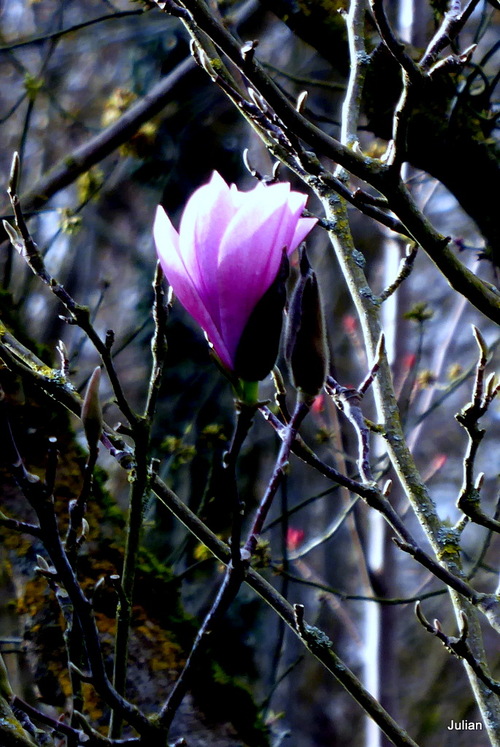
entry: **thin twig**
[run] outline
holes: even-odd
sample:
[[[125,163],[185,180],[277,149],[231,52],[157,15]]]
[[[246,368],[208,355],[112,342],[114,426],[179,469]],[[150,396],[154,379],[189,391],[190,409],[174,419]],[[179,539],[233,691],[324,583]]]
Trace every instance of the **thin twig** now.
[[[17,193],[17,183],[19,171],[19,161],[16,153],[13,159],[8,191],[14,213],[16,230],[5,221],[4,226],[14,247],[25,260],[30,268],[61,302],[69,313],[71,321],[76,324],[84,331],[99,353],[111,383],[118,405],[131,424],[137,422],[137,417],[130,407],[121,387],[109,349],[99,336],[90,321],[90,313],[88,308],[77,303],[60,283],[51,276],[47,269],[43,258],[31,236],[26,223]]]
[[[231,562],[233,567],[239,567],[243,561],[241,550],[241,532],[244,513],[244,505],[240,500],[238,490],[236,470],[237,460],[244,442],[252,426],[258,405],[249,405],[243,402],[236,403],[237,411],[237,420],[232,439],[228,449],[224,456],[224,465],[222,485],[222,494],[229,496],[232,509],[231,536]]]
[[[85,736],[83,732],[72,727],[62,721],[53,718],[49,715],[37,709],[16,695],[14,695],[11,704],[14,709],[18,709],[26,714],[31,719],[36,722],[42,723],[48,726],[57,733],[70,737],[77,740],[77,745],[84,744]]]
[[[256,546],[273,500],[288,468],[289,458],[299,428],[303,420],[309,411],[311,403],[309,400],[299,398],[294,413],[286,427],[282,439],[282,443],[272,476],[258,508],[243,551],[251,558],[254,554]]]
[[[404,44],[397,39],[391,27],[384,9],[383,0],[370,0],[370,6],[381,38],[391,54],[407,74],[412,81],[417,82],[421,80],[422,74],[416,64],[406,51]]]
[[[484,567],[484,560],[490,546],[494,533],[493,529],[489,528],[482,545],[480,552],[472,567],[469,571],[467,577],[469,581],[473,579],[479,569]],[[500,494],[497,498],[493,519],[496,522],[500,522]],[[497,569],[491,569],[491,572],[497,575]]]
[[[216,628],[219,622],[235,598],[244,580],[248,565],[255,551],[265,519],[278,488],[282,481],[288,461],[290,450],[298,429],[310,406],[310,401],[299,400],[294,413],[286,429],[288,434],[284,439],[269,484],[261,501],[243,549],[239,548],[239,516],[233,517],[233,522],[238,522],[237,531],[233,530],[232,543],[238,542],[238,547],[231,546],[231,561],[228,565],[222,583],[215,600],[199,630],[185,666],[160,712],[159,722],[167,731],[190,685],[192,677],[204,654],[207,638]],[[254,416],[256,407],[245,407],[241,405],[234,439],[227,459],[231,470],[231,475],[234,475],[235,460]]]
[[[455,417],[468,434],[468,446],[464,461],[464,473],[462,487],[457,502],[458,508],[471,520],[495,532],[500,532],[500,522],[486,515],[480,508],[480,490],[485,475],[474,476],[476,456],[485,433],[484,429],[480,428],[478,421],[486,412],[489,406],[500,390],[500,386],[495,375],[490,376],[485,383],[485,373],[489,355],[489,351],[483,337],[477,328],[473,327],[474,334],[479,348],[479,353],[471,402],[464,407]]]
[[[435,620],[433,625],[426,619],[422,611],[420,602],[416,603],[416,614],[419,621],[426,630],[434,635],[442,642],[446,649],[459,658],[464,659],[481,681],[495,693],[500,696],[500,682],[492,679],[481,664],[473,654],[468,642],[468,623],[466,615],[463,612],[461,616],[460,635],[458,638],[448,636],[444,633],[438,620]]]
[[[280,575],[286,575],[288,579],[296,583],[310,587],[333,595],[337,597],[342,601],[356,601],[371,602],[382,605],[395,606],[410,604],[447,593],[447,588],[443,588],[435,591],[423,593],[412,597],[386,597],[368,596],[360,594],[351,594],[340,590],[319,582],[297,576],[289,572],[285,572],[281,566],[272,565],[274,572]]]
[[[23,47],[35,45],[44,44],[48,41],[53,41],[61,38],[69,34],[72,34],[82,29],[110,20],[116,20],[120,18],[144,14],[144,8],[139,10],[119,11],[115,13],[109,14],[88,20],[51,33],[34,36],[25,40],[0,46],[0,54],[7,52],[11,52]]]
[[[355,429],[358,439],[358,458],[357,462],[360,475],[365,483],[372,484],[374,479],[370,463],[370,433],[361,410],[360,405],[362,398],[362,394],[356,389],[341,386],[333,377],[329,376],[327,379],[326,390],[332,397],[338,408],[344,413]]]
[[[443,21],[428,45],[423,55],[418,64],[421,70],[428,71],[434,63],[441,51],[453,41],[457,37],[480,0],[470,0],[465,9],[461,12],[461,2],[458,0],[452,0],[449,10],[444,14]]]
[[[129,637],[137,562],[142,526],[144,498],[149,482],[149,466],[148,459],[151,424],[142,418],[133,427],[135,466],[130,492],[126,531],[126,539],[121,583],[123,594],[117,609],[117,625],[115,641],[115,653],[113,671],[113,686],[120,695],[124,695],[125,691],[128,657]],[[111,716],[109,738],[117,738],[121,735],[122,712],[118,709],[114,709]]]
[[[172,297],[170,293],[166,308],[164,304],[163,279],[163,274],[160,263],[157,262],[153,285],[154,294],[153,317],[155,325],[155,329],[153,337],[151,341],[152,361],[152,368],[149,385],[146,405],[144,409],[144,416],[149,422],[153,418],[160,389],[162,375],[166,357],[168,350],[166,329],[167,329],[168,316],[172,305]]]
[[[479,593],[463,580],[434,560],[420,548],[410,532],[385,496],[373,485],[369,486],[350,480],[351,490],[362,497],[368,505],[381,513],[398,536],[395,541],[398,547],[409,554],[422,565],[450,587],[466,598],[486,615],[495,629],[500,628],[500,605],[493,595]],[[318,472],[340,484],[344,485],[348,479],[341,475],[337,471],[325,464],[307,447],[296,442],[292,445],[292,451],[307,463],[316,468]],[[273,426],[280,437],[284,438],[283,426],[275,416],[265,411],[263,407],[265,417]]]
[[[364,0],[351,0],[348,13],[344,14],[348,37],[350,64],[350,71],[347,88],[342,107],[341,130],[341,142],[345,145],[355,148],[358,143],[358,128],[362,93],[365,76],[370,60],[365,48],[365,34],[364,29],[365,23],[366,5]]]
[[[399,270],[396,278],[391,284],[380,293],[379,298],[379,302],[382,303],[388,299],[392,295],[393,295],[403,282],[412,272],[418,252],[418,246],[409,244],[406,249],[405,255],[401,260]]]

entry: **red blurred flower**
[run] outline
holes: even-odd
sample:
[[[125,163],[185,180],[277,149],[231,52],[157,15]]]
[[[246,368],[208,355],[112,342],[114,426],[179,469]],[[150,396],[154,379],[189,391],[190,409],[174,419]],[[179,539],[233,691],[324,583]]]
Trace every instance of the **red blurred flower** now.
[[[352,315],[346,314],[342,319],[342,324],[344,329],[346,333],[350,335],[357,331],[357,321],[356,317]]]
[[[305,532],[301,529],[290,527],[287,531],[286,542],[288,551],[295,551],[299,547],[303,540],[305,536]]]

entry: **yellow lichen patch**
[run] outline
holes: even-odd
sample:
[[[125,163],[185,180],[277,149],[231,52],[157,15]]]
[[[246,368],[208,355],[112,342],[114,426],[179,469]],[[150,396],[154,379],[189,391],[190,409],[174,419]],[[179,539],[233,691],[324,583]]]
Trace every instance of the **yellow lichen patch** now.
[[[458,555],[458,549],[456,544],[452,543],[448,543],[441,548],[439,552],[439,559],[443,559],[445,558],[450,559],[450,558]]]
[[[16,719],[12,710],[4,698],[0,696],[0,741],[2,745],[9,745],[12,747],[35,747],[35,744],[28,733],[24,729],[18,720]]]

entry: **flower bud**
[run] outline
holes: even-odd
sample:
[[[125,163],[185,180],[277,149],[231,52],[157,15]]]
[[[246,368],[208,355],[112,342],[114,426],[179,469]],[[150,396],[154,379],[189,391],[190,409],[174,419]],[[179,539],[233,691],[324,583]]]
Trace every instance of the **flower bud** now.
[[[102,416],[102,412],[99,399],[99,388],[101,371],[98,366],[94,371],[89,381],[82,405],[81,418],[84,428],[86,437],[90,448],[97,448],[102,432],[102,427],[103,423]]]
[[[283,251],[282,261],[275,280],[255,306],[245,326],[236,350],[234,364],[234,372],[238,378],[248,381],[260,381],[268,375],[274,366],[278,354],[283,318],[283,311],[286,300],[286,282],[289,272],[289,264],[287,254]]]
[[[297,282],[290,302],[285,342],[285,355],[291,371],[295,387],[306,394],[314,397],[321,391],[327,374],[328,355],[322,306],[316,275],[312,270],[305,253],[302,252],[300,262],[300,277]]]
[[[234,185],[230,187],[216,171],[209,182],[195,191],[187,202],[177,231],[162,208],[158,209],[154,225],[154,234],[158,255],[166,277],[177,299],[202,327],[223,370],[234,376],[237,368],[244,369],[245,378],[251,375],[261,380],[272,366],[259,362],[263,352],[255,351],[256,371],[251,371],[249,342],[240,345],[242,336],[259,302],[265,311],[257,314],[267,326],[267,314],[273,316],[271,341],[278,337],[281,312],[272,315],[270,309],[281,304],[280,293],[273,291],[264,299],[279,274],[284,248],[289,256],[307,236],[318,219],[301,217],[308,197],[291,189],[289,184],[277,183],[266,186],[260,183],[249,192],[240,192]],[[258,335],[255,320],[247,330],[247,340],[253,336],[260,348],[269,348],[268,359],[272,357],[273,344],[262,342],[262,329]],[[235,360],[237,352],[241,362],[238,367]]]

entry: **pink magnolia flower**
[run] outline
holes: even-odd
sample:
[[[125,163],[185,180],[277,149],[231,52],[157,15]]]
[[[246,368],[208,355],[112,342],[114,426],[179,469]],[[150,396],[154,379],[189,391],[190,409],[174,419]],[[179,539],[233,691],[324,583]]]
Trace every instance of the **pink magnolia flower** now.
[[[203,329],[216,354],[225,368],[233,372],[238,344],[253,310],[277,277],[284,250],[289,254],[297,247],[316,223],[316,219],[301,217],[307,198],[305,194],[293,191],[286,182],[266,186],[259,184],[249,192],[240,192],[233,184],[230,188],[218,173],[214,172],[209,182],[195,191],[186,204],[177,233],[162,207],[158,207],[154,227],[154,236],[158,255],[165,274],[177,298]]]

